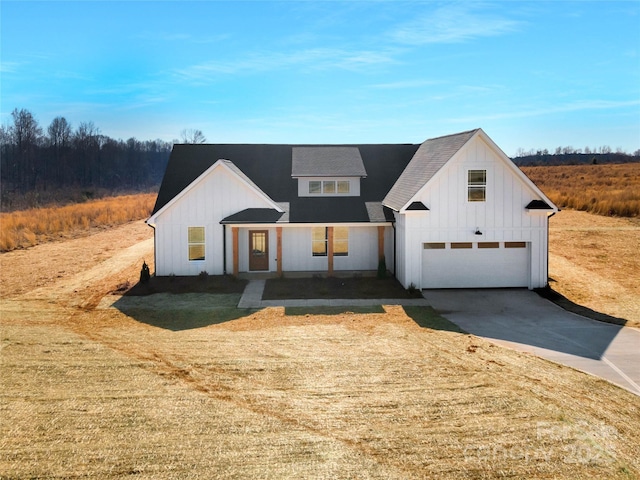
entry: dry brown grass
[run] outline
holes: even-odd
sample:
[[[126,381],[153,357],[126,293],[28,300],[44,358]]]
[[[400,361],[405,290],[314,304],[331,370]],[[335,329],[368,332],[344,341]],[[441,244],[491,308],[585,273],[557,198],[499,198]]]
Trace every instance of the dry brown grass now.
[[[565,210],[550,218],[550,251],[549,274],[551,287],[574,302],[599,312],[626,320],[626,325],[640,327],[640,254],[640,218],[611,218],[573,210]]]
[[[0,475],[5,478],[164,478],[637,478],[640,474],[640,398],[595,377],[527,355],[495,346],[475,337],[438,328],[421,328],[430,312],[424,308],[385,307],[380,313],[293,314],[281,308],[236,312],[230,319],[229,298],[195,293],[186,310],[171,296],[123,298],[105,295],[121,282],[135,280],[141,264],[137,256],[151,251],[151,242],[144,240],[144,250],[135,247],[139,223],[119,227],[115,236],[99,236],[39,246],[26,251],[6,253],[1,275],[20,271],[19,265],[40,264],[34,256],[60,255],[57,265],[62,271],[39,287],[11,288],[1,301]],[[64,252],[66,244],[85,250],[86,256],[97,255],[116,239],[121,242],[97,263]],[[203,319],[197,326],[179,323],[186,313]],[[161,317],[167,324],[163,329],[154,319]]]
[[[114,226],[148,217],[152,210],[157,194],[148,193],[113,197],[60,207],[38,208],[7,213],[0,213],[0,251],[5,252],[20,248],[30,247],[52,239],[66,238],[87,233],[93,228]]]
[[[562,208],[569,208],[609,216],[632,217],[640,216],[640,163],[629,163],[627,164],[588,165],[547,166],[522,167],[522,169],[545,193],[555,204]]]

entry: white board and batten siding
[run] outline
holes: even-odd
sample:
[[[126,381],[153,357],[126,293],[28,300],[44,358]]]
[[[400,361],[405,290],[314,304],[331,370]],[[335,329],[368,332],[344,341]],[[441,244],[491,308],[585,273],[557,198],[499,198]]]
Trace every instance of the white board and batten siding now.
[[[532,288],[544,286],[547,282],[547,211],[527,212],[525,207],[530,201],[541,198],[512,168],[497,152],[477,135],[453,156],[418,194],[415,200],[420,201],[428,207],[429,211],[409,211],[399,214],[397,228],[404,230],[398,237],[398,244],[402,242],[405,252],[398,268],[400,281],[406,286],[412,283],[423,288],[463,288],[521,286]],[[486,170],[486,202],[468,202],[467,197],[468,170]],[[425,249],[425,243],[446,243],[446,248],[442,250]],[[478,249],[478,242],[498,242],[499,248]],[[451,249],[451,243],[472,243],[472,249]],[[526,248],[505,248],[505,242],[525,242]],[[475,235],[477,229],[483,235]]]
[[[156,274],[160,276],[173,275],[196,275],[203,271],[218,275],[223,273],[223,227],[219,222],[228,216],[248,208],[270,208],[265,199],[233,173],[221,164],[209,171],[207,175],[189,189],[176,201],[168,205],[153,217],[156,227]],[[205,227],[205,261],[189,261],[188,250],[188,227]],[[227,251],[231,252],[231,242],[227,242]],[[227,262],[227,269],[232,267]]]
[[[312,256],[312,226],[294,226],[290,227],[284,226],[282,232],[283,272],[326,272],[328,268],[328,256]],[[366,270],[377,270],[378,254],[378,239],[377,227],[348,225],[349,239],[348,256],[334,256],[333,263],[335,271]]]

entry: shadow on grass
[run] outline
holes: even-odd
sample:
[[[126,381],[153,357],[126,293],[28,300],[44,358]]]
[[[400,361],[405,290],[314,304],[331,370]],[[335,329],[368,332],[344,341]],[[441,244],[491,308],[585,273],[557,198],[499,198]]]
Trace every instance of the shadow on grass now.
[[[440,315],[430,306],[403,306],[405,313],[417,324],[421,327],[436,330],[467,334],[468,333],[456,325]]]
[[[409,292],[393,277],[382,278],[372,277],[330,277],[324,278],[312,277],[310,278],[280,278],[267,280],[263,294],[262,300],[315,299],[378,299],[382,298],[393,299],[422,298],[420,291]]]
[[[285,316],[326,315],[340,315],[349,313],[360,314],[384,314],[385,311],[382,305],[377,305],[373,306],[320,306],[298,307],[285,307]]]
[[[221,307],[208,310],[162,310],[138,308],[127,308],[120,310],[125,314],[139,322],[156,327],[176,332],[206,327],[220,324],[238,319],[252,314],[254,310],[248,310],[238,309],[234,307]],[[118,308],[116,301],[115,307]]]
[[[549,285],[548,287],[533,289],[537,294],[561,307],[565,310],[582,316],[603,322],[609,323],[622,326],[626,325],[627,321],[625,319],[608,315],[578,304],[573,302],[554,290]]]
[[[255,310],[247,309],[238,309],[237,306],[241,293],[191,293],[157,293],[142,295],[125,295],[118,299],[112,306],[124,314],[141,323],[173,331],[179,331],[205,327],[232,321],[250,315]]]
[[[235,293],[242,294],[248,282],[228,275],[172,276],[159,277],[155,276],[150,278],[148,282],[144,283],[139,282],[127,291],[123,296],[145,296],[160,293],[170,293],[174,294],[191,293],[230,294]]]

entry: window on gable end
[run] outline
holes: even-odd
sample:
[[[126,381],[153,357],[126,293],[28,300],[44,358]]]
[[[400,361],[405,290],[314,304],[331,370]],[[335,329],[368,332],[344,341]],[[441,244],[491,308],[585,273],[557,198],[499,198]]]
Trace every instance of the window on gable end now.
[[[205,260],[205,227],[188,227],[188,249],[189,261],[200,261]]]
[[[468,180],[467,184],[468,190],[468,202],[486,202],[486,170],[468,170]]]

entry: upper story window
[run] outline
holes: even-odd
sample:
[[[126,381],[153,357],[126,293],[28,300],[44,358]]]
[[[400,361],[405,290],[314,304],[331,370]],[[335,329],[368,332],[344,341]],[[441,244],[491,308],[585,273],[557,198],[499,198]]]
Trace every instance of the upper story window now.
[[[348,195],[350,192],[350,180],[312,180],[308,182],[308,191],[310,195]]]
[[[486,170],[468,170],[468,177],[467,187],[468,193],[468,202],[486,202]]]
[[[321,194],[322,192],[322,182],[320,181],[310,181],[309,184],[309,194]]]

